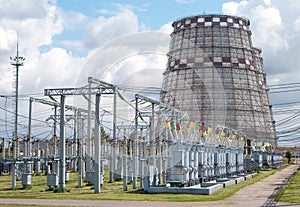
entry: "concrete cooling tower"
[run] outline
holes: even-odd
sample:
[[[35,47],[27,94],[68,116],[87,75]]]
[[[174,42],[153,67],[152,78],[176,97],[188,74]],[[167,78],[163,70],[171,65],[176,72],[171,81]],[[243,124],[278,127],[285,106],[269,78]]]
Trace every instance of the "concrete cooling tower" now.
[[[220,15],[200,15],[185,18],[175,21],[172,25],[174,29],[171,35],[171,40],[166,71],[164,71],[161,99],[162,103],[163,102],[188,112],[190,121],[203,122],[204,124],[213,126],[220,125],[228,127],[245,134],[253,139],[269,143],[276,146],[275,130],[273,117],[267,91],[266,80],[266,75],[263,70],[263,61],[261,55],[261,50],[253,47],[251,39],[251,32],[249,28],[250,22],[246,19],[234,16]]]

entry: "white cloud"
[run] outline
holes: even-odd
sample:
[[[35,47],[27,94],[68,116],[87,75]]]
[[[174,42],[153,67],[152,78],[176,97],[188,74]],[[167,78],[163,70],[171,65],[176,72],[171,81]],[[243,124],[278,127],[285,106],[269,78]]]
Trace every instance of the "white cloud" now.
[[[0,0],[0,90],[0,94],[10,96],[14,96],[14,68],[9,61],[10,56],[14,57],[16,54],[16,44],[18,39],[19,45],[19,55],[26,57],[26,59],[23,66],[19,68],[19,93],[20,97],[19,106],[19,113],[23,115],[28,113],[28,99],[24,100],[23,98],[25,94],[40,94],[43,98],[43,89],[48,86],[56,87],[68,85],[69,86],[75,82],[72,78],[72,75],[77,75],[79,68],[82,64],[80,58],[74,58],[72,54],[61,48],[57,48],[53,43],[53,38],[57,35],[62,33],[66,25],[63,11],[54,4],[46,0],[24,0],[20,1],[14,0]],[[22,126],[19,130],[19,134],[26,134],[27,126],[26,128],[27,120],[20,115],[19,124]],[[4,104],[2,97],[1,102],[1,106],[10,111],[15,111],[10,107],[14,104],[11,103],[13,99],[8,99],[9,102]],[[9,125],[8,130],[4,137],[8,137],[13,135]],[[48,51],[41,51],[40,47],[47,47]],[[4,117],[4,111],[0,110],[1,116]],[[10,112],[5,114],[11,116]],[[44,128],[43,130],[49,130]]]
[[[81,13],[76,11],[61,11],[61,12],[63,16],[63,20],[64,29],[70,30],[73,29],[84,28],[84,25],[87,24],[88,20],[89,20],[88,17]]]
[[[52,59],[53,53],[52,55],[50,51],[49,53],[40,54],[39,48],[46,45],[52,48],[53,38],[55,35],[60,34],[63,30],[64,19],[60,9],[56,6],[45,1],[33,0],[25,0],[21,1],[2,1],[0,5],[0,52],[1,55],[0,60],[0,76],[6,77],[6,81],[11,82],[10,86],[12,85],[13,79],[12,73],[13,69],[8,60],[9,56],[15,56],[16,52],[16,43],[18,38],[20,55],[26,57],[24,65],[20,70],[20,89],[25,93],[29,93],[33,90],[43,90],[43,83],[47,82],[48,77],[43,74],[55,74],[56,71],[62,73],[62,69],[53,68],[54,62],[58,62],[61,58],[65,58],[64,54],[58,50],[53,50],[55,53],[56,60]],[[0,93],[12,93],[11,87],[0,87]],[[35,87],[30,87],[38,78],[40,84]],[[53,60],[46,65],[42,60],[48,58]],[[30,72],[24,74],[25,71]]]
[[[239,6],[240,8],[241,4],[242,3],[232,2],[226,2],[228,3],[224,3],[222,6],[222,9],[224,13],[228,14],[235,15],[238,9]],[[245,3],[248,3],[244,1],[242,1]]]
[[[106,9],[100,9],[98,10],[99,14],[106,15],[112,14],[111,13],[111,11]]]
[[[12,45],[12,44],[16,38],[16,35],[14,31],[10,29],[5,30],[5,29],[0,27],[0,50],[5,51],[11,50],[10,49]]]
[[[160,27],[158,31],[161,32],[165,33],[170,34],[173,32],[172,22],[168,22],[170,23],[165,24]]]
[[[100,16],[95,20],[91,22],[86,29],[86,43],[85,43],[88,48],[95,48],[100,46],[116,38],[126,35],[135,33],[139,31],[139,25],[137,16],[133,12],[132,10],[125,6],[119,5],[118,10],[114,15],[107,18]]]
[[[112,82],[118,84],[119,80],[133,73],[140,68],[141,64],[146,66],[141,68],[148,68],[153,67],[153,60],[146,61],[147,63],[145,63],[146,57],[152,57],[148,54],[155,54],[166,57],[169,41],[169,34],[160,32],[145,32],[143,33],[138,33],[121,37],[113,40],[96,50],[92,56],[88,58],[88,62],[83,69],[79,78],[79,83],[81,84],[87,80],[87,77],[92,76],[100,78],[108,82]],[[130,61],[132,68],[127,70],[122,70],[126,64],[122,64],[130,59],[135,61]],[[164,71],[166,62],[161,62],[160,68]],[[135,66],[133,67],[132,63],[135,63]]]
[[[177,4],[178,3],[186,4],[195,2],[195,0],[176,0]]]
[[[300,17],[298,17],[294,22],[294,30],[298,32],[300,32]]]
[[[296,71],[300,66],[298,49],[300,45],[300,40],[298,40],[299,33],[297,21],[300,16],[300,6],[292,0],[288,2],[275,0],[245,0],[238,3],[236,2],[228,2],[223,4],[222,9],[225,14],[236,15],[245,17],[249,19],[251,23],[250,27],[253,37],[254,46],[262,48],[262,53],[264,60],[264,68],[268,75],[269,81],[273,81],[270,77],[277,74],[290,74],[289,80],[285,80],[282,78],[288,76],[282,76],[281,82],[291,82],[292,80],[297,81],[293,75]]]
[[[0,0],[0,8],[1,12],[0,14],[0,18],[6,18],[18,20],[21,19],[38,18],[42,18],[46,16],[47,10],[46,5],[47,5],[45,0],[27,0],[21,3],[20,1],[16,0]]]
[[[40,55],[38,59],[32,59],[21,69],[24,70],[20,74],[21,77],[20,82],[20,87],[22,87],[22,91],[32,91],[37,92],[46,88],[53,87],[51,88],[60,87],[71,87],[73,86],[78,75],[82,66],[82,59],[73,57],[71,53],[68,53],[65,49],[59,48],[53,48],[47,52]]]

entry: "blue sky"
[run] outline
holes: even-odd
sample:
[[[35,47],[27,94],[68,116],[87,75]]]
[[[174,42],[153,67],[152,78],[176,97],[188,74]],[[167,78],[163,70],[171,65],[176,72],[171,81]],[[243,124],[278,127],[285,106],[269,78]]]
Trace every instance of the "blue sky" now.
[[[19,92],[24,97],[21,101],[19,112],[26,116],[28,109],[26,97],[33,95],[44,99],[43,88],[74,87],[86,75],[96,75],[103,78],[108,82],[121,81],[135,81],[139,84],[152,82],[153,86],[160,87],[162,75],[155,75],[152,80],[146,80],[141,77],[138,70],[156,69],[155,71],[160,73],[165,70],[166,62],[166,54],[168,50],[169,36],[172,31],[171,23],[182,17],[203,14],[225,14],[241,16],[249,19],[251,23],[252,38],[254,46],[262,49],[262,54],[268,84],[290,83],[299,82],[300,72],[300,7],[299,0],[241,0],[237,1],[227,0],[119,0],[112,1],[106,0],[0,0],[0,95],[11,97],[14,91],[12,87],[14,83],[13,68],[10,64],[9,57],[16,55],[16,44],[18,39],[21,56],[26,56],[26,61],[20,72]],[[283,94],[270,94],[271,104],[284,104],[298,101],[300,97],[299,93],[287,93]],[[152,54],[135,55],[134,50],[141,47],[152,50]],[[8,102],[0,98],[0,107],[4,108],[12,105],[12,99],[8,97]],[[122,39],[128,42],[128,51],[119,49],[116,44],[122,43]],[[292,114],[275,114],[275,119],[279,120]],[[92,63],[96,56],[101,64],[96,66]],[[22,123],[25,135],[27,121],[24,119]],[[133,79],[127,78],[134,73],[139,78]],[[91,65],[98,70],[91,71]],[[6,136],[11,136],[11,132],[7,132]],[[130,54],[127,58],[126,51]],[[0,137],[2,132],[0,128]]]
[[[115,10],[116,5],[120,4],[125,5],[132,8],[138,16],[139,20],[143,23],[147,25],[152,29],[158,29],[162,25],[175,20],[183,16],[193,15],[198,14],[202,14],[203,12],[210,13],[215,13],[219,14],[222,13],[222,4],[227,0],[214,0],[210,1],[204,0],[179,1],[173,0],[165,0],[161,1],[157,0],[145,0],[147,1],[139,0],[108,1],[88,0],[90,1],[80,0],[58,0],[56,4],[65,10],[65,11],[69,11],[73,10],[81,12],[84,14],[93,18],[97,18],[101,14],[107,17],[111,15],[111,11]],[[108,13],[106,16],[102,11],[107,11]]]
[[[103,1],[91,0],[87,1],[83,0],[58,0],[55,4],[66,12],[79,12],[91,19],[96,19],[100,16],[107,18],[112,18],[121,7],[126,7],[134,12],[141,26],[140,30],[158,30],[161,26],[174,21],[182,17],[193,15],[197,15],[205,13],[210,14],[212,13],[217,14],[222,14],[222,4],[229,1],[223,0],[215,0],[211,1],[203,0],[165,0],[161,1],[157,0],[135,1],[130,0],[118,1]],[[54,39],[58,45],[60,41],[67,40],[83,40],[85,33],[81,28],[72,28],[64,30],[61,34],[54,37]],[[82,51],[73,51],[80,55],[87,55]]]

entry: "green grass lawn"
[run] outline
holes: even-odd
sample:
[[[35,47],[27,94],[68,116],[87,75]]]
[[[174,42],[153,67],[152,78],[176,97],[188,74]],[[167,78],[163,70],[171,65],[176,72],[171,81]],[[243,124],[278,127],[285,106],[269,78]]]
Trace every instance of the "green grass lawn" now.
[[[300,171],[298,170],[292,178],[288,186],[283,190],[279,196],[278,195],[277,201],[281,202],[296,203],[300,203]]]
[[[105,179],[104,186],[102,186],[100,194],[95,194],[94,191],[93,186],[86,182],[83,182],[83,187],[78,189],[77,173],[70,173],[70,181],[66,183],[66,192],[59,193],[49,189],[46,185],[46,176],[42,175],[36,176],[32,176],[32,186],[28,187],[24,189],[20,181],[17,181],[17,188],[14,190],[11,189],[11,176],[0,176],[0,198],[7,198],[48,199],[57,199],[92,200],[119,200],[142,201],[153,201],[184,202],[188,201],[191,202],[212,201],[221,200],[232,195],[240,189],[275,173],[278,170],[271,170],[269,171],[261,171],[255,175],[253,179],[242,182],[236,185],[231,186],[218,191],[211,195],[200,195],[182,194],[178,195],[170,194],[145,194],[139,193],[136,189],[132,189],[132,184],[128,185],[128,192],[123,192],[123,185],[122,181],[116,181],[112,183],[108,183],[108,171],[105,172]]]

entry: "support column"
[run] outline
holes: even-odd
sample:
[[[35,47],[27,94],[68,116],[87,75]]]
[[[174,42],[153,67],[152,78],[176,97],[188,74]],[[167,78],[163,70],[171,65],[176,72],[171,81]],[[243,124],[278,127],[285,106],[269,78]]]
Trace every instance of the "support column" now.
[[[81,138],[78,136],[77,137],[77,145],[78,167],[78,188],[81,188],[82,186],[83,169],[82,161],[83,153],[83,147],[82,142],[84,135],[83,130],[84,124],[84,120],[82,117],[80,124],[78,122],[77,128],[78,126],[78,135],[80,134],[81,134]],[[79,130],[81,127],[81,131]]]
[[[35,174],[38,175],[39,175],[40,171],[40,155],[41,157],[40,152],[40,140],[38,139],[35,143],[36,147],[36,151],[35,155],[38,159],[39,160],[35,161],[36,165],[35,166]]]
[[[2,138],[2,160],[4,161],[6,159],[5,156],[5,140],[6,139]]]
[[[60,144],[59,163],[59,188],[62,190],[66,189],[65,188],[65,175],[66,169],[65,156],[65,142],[66,144],[65,137],[65,96],[63,95],[61,95],[60,108],[60,140],[59,144]]]
[[[57,153],[57,145],[56,147],[57,141],[56,131],[57,123],[57,106],[54,106],[54,120],[53,127],[53,131],[54,143],[53,141],[54,145],[53,144],[54,148],[54,157],[56,157]]]
[[[12,157],[11,156],[11,141],[8,141],[8,158]]]
[[[88,92],[88,114],[87,127],[87,131],[86,148],[86,166],[87,172],[89,172],[94,171],[90,168],[92,168],[91,157],[92,152],[91,147],[92,143],[91,142],[91,89],[92,79],[90,76],[88,79],[89,94]]]
[[[135,130],[134,145],[133,162],[133,189],[136,189],[137,175],[137,158],[138,154],[137,152],[138,148],[137,144],[138,138],[138,97],[135,97]]]
[[[124,154],[123,159],[123,191],[127,191],[127,184],[128,172],[127,167],[128,169],[127,162],[127,154]]]
[[[117,93],[117,89],[115,89],[114,97],[113,110],[113,138],[112,149],[111,166],[110,173],[109,182],[113,182],[114,176],[115,167],[116,157],[115,151],[117,150],[115,149],[116,143],[116,107],[117,95],[116,97]]]
[[[101,144],[100,125],[100,118],[99,120],[100,112],[99,108],[100,106],[100,94],[96,94],[95,109],[95,136],[95,169],[96,177],[95,175],[96,180],[94,188],[94,192],[96,193],[100,193],[101,189],[100,190],[101,168]]]
[[[16,172],[17,168],[16,170],[17,166],[16,162],[17,154],[17,140],[16,138],[13,140],[14,144],[13,158],[12,169],[12,189],[15,189],[16,187],[16,181],[17,177]]]
[[[30,157],[31,155],[31,121],[32,117],[31,119],[32,115],[32,104],[33,100],[30,96],[29,103],[29,108],[28,123],[28,127],[27,138],[28,146],[27,145],[28,152],[27,150],[28,154],[26,156]]]

